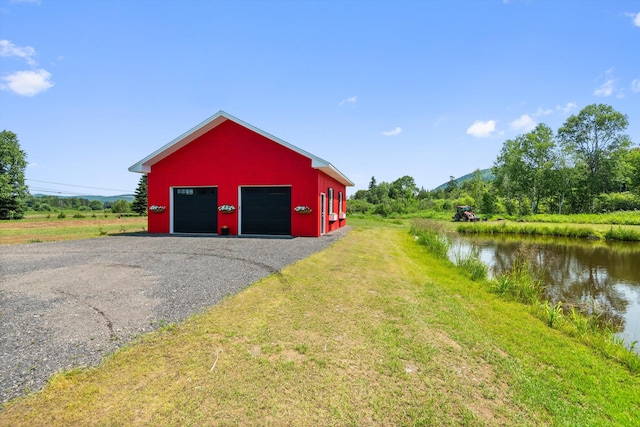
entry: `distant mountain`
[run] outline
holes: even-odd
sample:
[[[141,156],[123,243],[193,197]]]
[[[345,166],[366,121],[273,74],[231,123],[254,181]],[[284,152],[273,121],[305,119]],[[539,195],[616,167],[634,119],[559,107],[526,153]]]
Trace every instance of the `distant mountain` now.
[[[118,200],[125,200],[131,203],[135,199],[135,195],[131,194],[121,194],[123,195],[109,196],[82,195],[76,196],[52,196],[54,197],[67,198],[71,198],[86,199],[90,201],[97,200],[103,203],[108,202],[112,203]],[[33,194],[34,197],[50,196],[52,195],[37,194]]]
[[[481,170],[483,182],[487,182],[491,181],[495,179],[495,175],[492,173],[490,168]],[[454,179],[458,187],[465,181],[469,180],[473,178],[473,172],[468,174],[461,177]],[[434,189],[434,190],[445,189],[449,181],[447,181]]]

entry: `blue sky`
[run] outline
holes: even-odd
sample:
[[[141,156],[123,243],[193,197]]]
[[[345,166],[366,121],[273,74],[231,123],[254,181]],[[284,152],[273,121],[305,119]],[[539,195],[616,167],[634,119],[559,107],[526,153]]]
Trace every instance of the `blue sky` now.
[[[526,132],[542,121],[556,131],[569,116],[589,104],[604,103],[629,116],[628,133],[636,144],[640,143],[640,1],[553,1],[549,0],[423,1],[333,1],[75,0],[0,0],[0,128],[15,132],[29,160],[26,176],[32,193],[97,194],[112,195],[135,191],[140,175],[128,172],[128,167],[221,109],[267,132],[327,160],[357,184],[349,191],[366,188],[373,175],[379,183],[410,174],[421,188],[432,189],[449,179],[491,166],[505,140]]]

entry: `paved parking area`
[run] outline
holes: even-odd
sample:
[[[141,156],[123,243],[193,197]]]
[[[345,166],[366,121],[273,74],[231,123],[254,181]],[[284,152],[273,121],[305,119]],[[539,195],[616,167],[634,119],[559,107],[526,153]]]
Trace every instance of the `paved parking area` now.
[[[136,235],[63,242],[0,246],[0,402],[41,388],[52,374],[61,370],[98,364],[103,357],[138,335],[155,329],[167,323],[177,322],[196,312],[216,304],[224,297],[237,292],[255,281],[325,248],[348,232],[346,227],[333,233],[317,238],[233,238],[198,236]]]

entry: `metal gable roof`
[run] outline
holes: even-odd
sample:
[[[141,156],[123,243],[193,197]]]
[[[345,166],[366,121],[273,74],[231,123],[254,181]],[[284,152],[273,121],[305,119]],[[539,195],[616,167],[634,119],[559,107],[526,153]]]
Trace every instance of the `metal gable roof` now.
[[[130,172],[145,173],[150,172],[152,165],[165,158],[187,145],[194,140],[208,132],[227,120],[230,120],[267,138],[283,146],[312,160],[312,167],[319,170],[343,184],[347,186],[352,186],[355,184],[344,175],[330,163],[325,160],[251,125],[221,110],[196,126],[179,136],[151,154],[128,168]]]

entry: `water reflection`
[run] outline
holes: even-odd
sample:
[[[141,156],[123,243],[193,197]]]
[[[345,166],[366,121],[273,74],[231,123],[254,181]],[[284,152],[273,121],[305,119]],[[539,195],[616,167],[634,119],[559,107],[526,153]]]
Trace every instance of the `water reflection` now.
[[[482,261],[490,267],[490,274],[495,275],[510,267],[518,252],[524,253],[544,274],[545,293],[548,300],[554,304],[561,300],[564,304],[580,305],[594,311],[608,313],[611,319],[622,327],[621,336],[630,344],[635,341],[640,341],[640,244],[625,242],[592,242],[584,240],[542,237],[493,236],[487,237],[461,237],[454,242],[450,253],[453,258],[455,253],[466,253],[474,248],[479,250]]]

